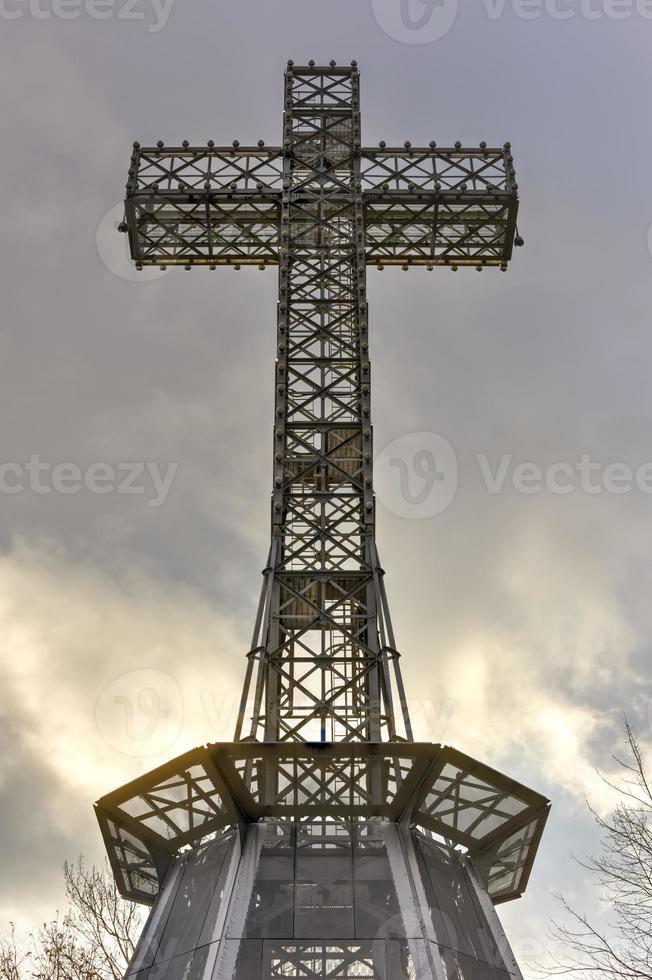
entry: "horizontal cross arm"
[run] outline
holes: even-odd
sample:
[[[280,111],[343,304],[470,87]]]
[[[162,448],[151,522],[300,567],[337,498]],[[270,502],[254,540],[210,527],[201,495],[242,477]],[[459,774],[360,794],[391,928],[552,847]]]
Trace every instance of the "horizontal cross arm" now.
[[[499,148],[486,146],[439,148],[433,145],[417,148],[407,144],[403,147],[362,148],[361,152],[360,179],[365,198],[366,261],[382,264],[464,265],[505,267],[512,254],[518,209],[518,190],[510,143]]]
[[[271,265],[278,263],[278,241],[279,207],[277,197],[258,193],[251,194],[219,193],[165,194],[154,192],[133,195],[125,200],[125,219],[129,237],[131,255],[137,266],[256,264]]]
[[[277,264],[283,184],[295,203],[295,242],[309,247],[322,246],[344,254],[354,243],[350,193],[344,187],[355,179],[363,196],[366,262],[374,264],[397,264],[505,266],[511,257],[518,207],[518,196],[510,148],[389,148],[360,150],[359,168],[354,169],[352,157],[347,178],[345,162],[339,159],[322,177],[329,190],[329,206],[321,206],[319,192],[305,187],[306,160],[290,160],[290,168],[284,169],[282,149],[260,147],[144,147],[134,146],[124,209],[132,256],[138,265],[168,265]]]
[[[210,144],[202,147],[170,146],[142,147],[136,142],[132,152],[125,204],[125,222],[129,235],[131,254],[137,265],[248,264],[275,264],[278,259],[279,194],[282,186],[283,154],[279,147],[265,148],[261,141],[257,146],[216,147]]]

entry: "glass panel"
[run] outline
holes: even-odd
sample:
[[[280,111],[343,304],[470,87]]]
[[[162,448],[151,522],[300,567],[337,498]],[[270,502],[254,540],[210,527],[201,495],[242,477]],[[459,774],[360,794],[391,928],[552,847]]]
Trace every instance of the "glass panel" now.
[[[212,899],[204,921],[198,944],[200,946],[207,945],[220,937],[215,932],[218,920],[224,902],[228,903],[230,893],[226,890],[235,850],[237,849],[237,858],[240,854],[240,841],[238,832],[234,830],[219,839],[222,850],[222,861],[218,871],[217,860],[215,866],[215,882]],[[220,931],[224,928],[220,922]]]
[[[447,980],[510,980],[511,976],[506,967],[494,966],[457,952],[439,947],[439,954],[444,965],[444,969]]]
[[[499,845],[487,874],[488,892],[494,899],[520,890],[522,876],[539,818],[538,814],[533,821],[513,834]],[[482,851],[479,856],[479,865],[483,863]]]
[[[141,934],[131,965],[135,969],[151,966],[154,961],[182,875],[182,861],[178,860],[170,869],[164,881],[162,890]]]
[[[244,933],[245,938],[291,937],[293,932],[294,878],[294,861],[293,828],[291,824],[269,823],[263,843],[255,875],[253,888]]]
[[[350,830],[346,825],[323,821],[318,823],[300,825],[297,829],[295,917],[295,936],[309,938],[333,938],[345,939],[354,936],[353,895],[353,866]]]
[[[137,796],[122,802],[119,807],[167,840],[199,828],[209,820],[215,820],[226,815],[226,809],[217,789],[202,765],[196,764],[140,792]]]
[[[525,802],[498,789],[473,775],[446,764],[430,790],[422,806],[423,812],[449,826],[469,835],[475,840],[487,835],[527,807]]]
[[[210,909],[215,916],[220,905],[212,902],[225,859],[230,852],[233,842],[230,836],[202,846],[191,852],[185,858],[181,881],[177,890],[169,916],[166,922],[155,961],[156,965],[174,956],[194,950],[197,946]]]
[[[405,937],[405,933],[397,895],[388,857],[385,841],[380,835],[378,825],[369,824],[357,827],[354,855],[355,933],[357,938],[390,938],[401,939]]]
[[[142,900],[147,896],[152,900],[159,890],[158,874],[150,853],[146,845],[127,830],[111,821],[107,821],[106,825],[110,835],[110,841],[107,845],[114,870],[119,871],[126,891],[131,899]]]
[[[203,980],[203,975],[209,952],[210,947],[205,946],[200,949],[191,951],[160,964],[153,966],[149,972],[148,980]]]
[[[474,896],[464,868],[453,850],[414,833],[413,837],[423,872],[423,882],[430,910],[430,914],[438,941],[444,946],[486,964],[504,966],[490,928]]]
[[[227,940],[224,944],[226,952],[225,961],[229,963],[236,959],[232,980],[261,980],[263,944],[260,940]]]
[[[387,980],[434,980],[435,975],[428,957],[429,948],[424,940],[411,940],[402,942],[391,941],[387,943]]]

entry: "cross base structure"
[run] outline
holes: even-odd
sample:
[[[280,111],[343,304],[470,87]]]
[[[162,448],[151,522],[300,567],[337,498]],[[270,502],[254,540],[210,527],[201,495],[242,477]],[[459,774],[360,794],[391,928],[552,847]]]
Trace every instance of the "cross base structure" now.
[[[97,814],[119,887],[126,898],[155,905],[127,977],[133,980],[271,980],[280,976],[400,980],[520,976],[493,905],[523,894],[549,808],[546,799],[448,746],[404,742],[391,744],[258,744],[241,742],[209,745],[192,751],[98,801]],[[279,791],[272,801],[263,790],[266,769],[279,773]]]
[[[366,148],[361,144],[358,67],[287,66],[282,147],[189,147],[133,147],[123,224],[136,265],[279,265],[272,469],[271,543],[246,671],[234,742],[197,748],[98,800],[95,811],[122,896],[153,907],[127,975],[130,980],[271,980],[282,977],[339,980],[499,980],[521,977],[493,906],[523,894],[548,813],[547,799],[451,747],[414,742],[375,536],[366,264],[507,267],[514,241],[518,201],[511,147],[446,148]]]

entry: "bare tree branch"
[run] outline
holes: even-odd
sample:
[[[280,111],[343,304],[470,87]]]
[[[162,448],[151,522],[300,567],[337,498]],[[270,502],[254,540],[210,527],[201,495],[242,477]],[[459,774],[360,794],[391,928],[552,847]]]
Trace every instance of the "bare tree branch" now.
[[[577,862],[595,877],[599,892],[610,911],[608,926],[599,930],[587,917],[560,898],[567,920],[551,927],[551,939],[562,952],[553,955],[548,963],[535,965],[536,971],[546,976],[572,974],[584,980],[591,978],[621,978],[625,980],[652,980],[652,790],[642,750],[630,725],[625,718],[625,731],[627,754],[625,759],[614,758],[626,776],[619,784],[601,777],[620,797],[614,810],[608,818],[600,817],[589,804],[589,809],[602,835],[601,855]]]
[[[106,862],[102,868],[88,868],[81,856],[75,864],[64,864],[64,878],[67,902],[67,910],[28,935],[22,943],[18,941],[13,923],[8,937],[0,940],[0,980],[122,980],[143,924],[142,916],[138,907],[121,899],[115,887],[111,871]]]

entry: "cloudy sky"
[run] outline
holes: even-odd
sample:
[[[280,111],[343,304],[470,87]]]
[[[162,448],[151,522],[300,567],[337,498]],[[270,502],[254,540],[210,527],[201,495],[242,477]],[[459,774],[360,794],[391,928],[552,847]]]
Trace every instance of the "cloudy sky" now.
[[[584,799],[605,811],[611,802],[594,769],[610,770],[626,711],[644,743],[650,743],[652,445],[650,439],[652,132],[649,124],[652,5],[644,0],[432,0],[337,0],[8,0],[0,0],[2,249],[0,571],[0,931],[39,922],[58,906],[63,859],[102,854],[91,802],[109,789],[203,740],[229,739],[267,546],[276,281],[273,271],[172,272],[150,281],[132,281],[114,225],[132,141],[279,141],[285,60],[360,62],[364,142],[513,142],[521,196],[521,231],[526,241],[508,272],[369,272],[376,445],[379,458],[379,544],[418,735],[455,744],[550,796],[554,807],[528,894],[501,913],[518,956],[542,950],[557,891],[605,920],[594,885],[570,858],[598,846]],[[404,458],[413,497],[422,489],[412,463],[420,446],[448,454],[448,474],[424,505],[404,505],[388,458]],[[129,472],[134,492],[117,492]]]

